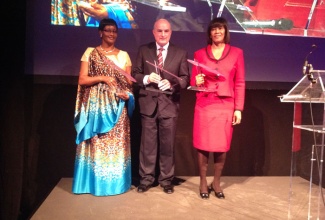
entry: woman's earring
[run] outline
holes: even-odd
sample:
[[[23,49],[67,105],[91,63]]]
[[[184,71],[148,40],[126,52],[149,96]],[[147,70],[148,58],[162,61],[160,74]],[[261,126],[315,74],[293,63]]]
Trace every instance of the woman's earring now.
[[[100,34],[100,38],[102,38],[102,34]]]

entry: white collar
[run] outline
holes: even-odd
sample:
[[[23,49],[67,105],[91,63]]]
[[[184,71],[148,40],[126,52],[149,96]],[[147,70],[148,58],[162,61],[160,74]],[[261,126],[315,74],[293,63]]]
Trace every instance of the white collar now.
[[[169,45],[169,41],[167,44],[162,47],[162,49],[163,47],[166,52],[167,50]],[[158,51],[161,47],[162,46],[159,46],[156,42],[156,47]]]

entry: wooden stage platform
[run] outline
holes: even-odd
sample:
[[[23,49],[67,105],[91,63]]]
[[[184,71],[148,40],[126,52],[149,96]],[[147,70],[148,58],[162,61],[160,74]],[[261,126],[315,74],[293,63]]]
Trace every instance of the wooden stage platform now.
[[[291,219],[295,220],[318,219],[325,219],[325,208],[321,197],[319,198],[319,191],[324,192],[316,185],[312,185],[311,193],[309,193],[310,185],[308,181],[299,177],[278,176],[266,177],[232,177],[228,176],[222,177],[222,185],[226,198],[223,200],[216,198],[212,192],[208,200],[202,200],[198,194],[199,177],[195,176],[188,176],[184,177],[176,177],[177,183],[174,194],[165,194],[162,190],[160,186],[153,187],[148,191],[141,194],[136,191],[135,185],[126,193],[117,196],[101,197],[97,197],[90,195],[75,195],[71,193],[72,178],[62,178],[32,217],[31,220],[56,220],[61,219],[68,220],[72,219],[85,220],[98,220],[105,219],[120,220],[124,219],[147,220],[179,219],[194,220],[247,220],[251,219],[262,220],[272,220]],[[208,182],[212,181],[212,177],[208,177]]]

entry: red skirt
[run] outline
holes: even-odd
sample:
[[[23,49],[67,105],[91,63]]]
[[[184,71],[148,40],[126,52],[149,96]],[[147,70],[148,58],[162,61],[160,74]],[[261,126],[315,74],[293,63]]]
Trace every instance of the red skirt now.
[[[231,141],[233,132],[233,128],[232,121],[234,110],[234,99],[229,97],[221,97],[215,96],[211,97],[212,94],[206,97],[200,97],[197,101],[195,107],[194,115],[193,134],[193,146],[198,149],[211,152],[226,152],[230,150]]]

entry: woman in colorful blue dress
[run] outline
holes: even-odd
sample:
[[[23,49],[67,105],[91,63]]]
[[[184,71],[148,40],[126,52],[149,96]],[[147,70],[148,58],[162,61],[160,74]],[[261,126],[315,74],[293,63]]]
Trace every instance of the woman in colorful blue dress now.
[[[76,194],[81,194],[88,193],[97,196],[104,196],[121,194],[129,190],[131,186],[131,163],[130,140],[130,121],[129,119],[132,115],[134,107],[134,97],[132,91],[132,76],[130,79],[131,68],[132,64],[128,53],[115,47],[118,31],[118,27],[116,23],[113,19],[102,19],[99,25],[99,35],[101,38],[101,44],[94,48],[87,48],[81,59],[81,65],[79,78],[75,112],[74,123],[77,133],[76,142],[77,144],[72,192]]]
[[[138,27],[131,13],[132,11],[131,5],[126,1],[107,1],[103,4],[102,1],[94,1],[86,0],[82,1],[76,0],[51,0],[51,24],[56,25],[66,25],[81,26],[98,27],[100,20],[106,18],[110,18],[115,20],[119,28],[132,29],[137,29]]]

